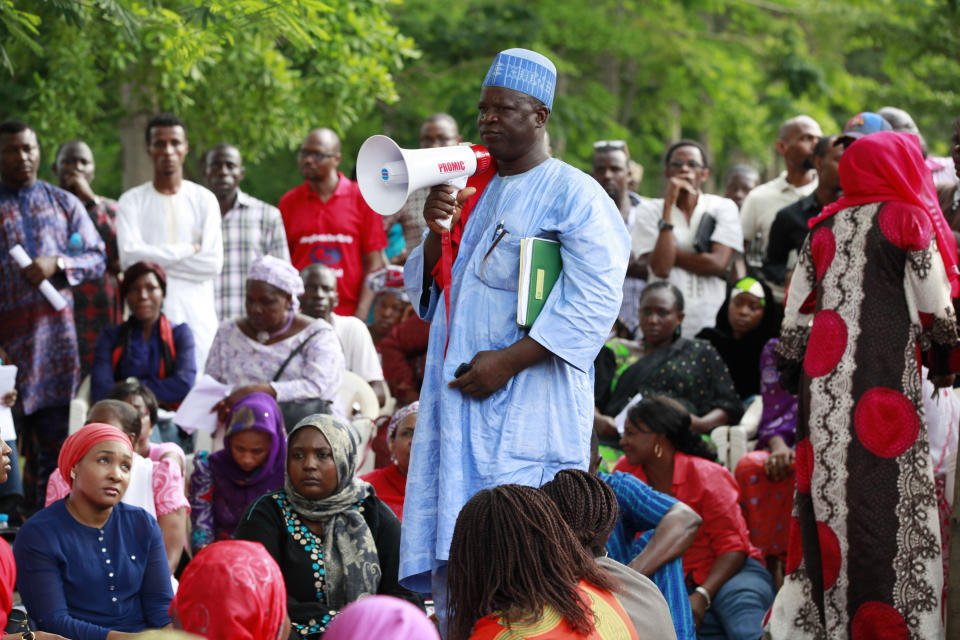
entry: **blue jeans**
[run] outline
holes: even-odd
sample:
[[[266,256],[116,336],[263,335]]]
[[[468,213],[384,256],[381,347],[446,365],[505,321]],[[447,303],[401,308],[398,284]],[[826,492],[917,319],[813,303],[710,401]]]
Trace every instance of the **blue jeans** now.
[[[704,640],[758,640],[763,635],[762,622],[767,611],[773,603],[775,591],[771,576],[762,563],[756,559],[748,557],[740,571],[728,580],[713,597],[711,607],[706,613],[697,632],[697,638]]]

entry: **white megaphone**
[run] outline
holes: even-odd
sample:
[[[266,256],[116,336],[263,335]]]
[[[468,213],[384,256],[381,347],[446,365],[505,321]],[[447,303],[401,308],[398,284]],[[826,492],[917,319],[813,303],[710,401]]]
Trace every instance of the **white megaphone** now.
[[[468,177],[487,170],[491,162],[491,156],[487,149],[480,145],[463,145],[422,149],[403,149],[387,136],[375,135],[366,140],[359,150],[356,167],[358,184],[363,198],[373,210],[384,216],[396,213],[403,205],[410,194],[418,189],[447,183],[459,189],[465,188]],[[438,223],[449,228],[449,219]]]

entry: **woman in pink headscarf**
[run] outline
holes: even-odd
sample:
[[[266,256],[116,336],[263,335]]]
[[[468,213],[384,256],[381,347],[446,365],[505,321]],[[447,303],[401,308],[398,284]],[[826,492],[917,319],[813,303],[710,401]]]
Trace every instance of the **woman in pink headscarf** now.
[[[347,606],[330,624],[323,636],[324,640],[366,640],[370,638],[380,638],[394,640],[439,640],[440,636],[435,625],[420,609],[409,602],[391,596],[381,595],[373,595],[361,599]]]
[[[936,502],[921,393],[920,358],[928,367],[935,387],[951,386],[960,361],[951,355],[959,341],[951,297],[958,292],[956,244],[939,209],[930,171],[926,168],[916,135],[881,131],[853,141],[838,165],[844,196],[813,220],[791,284],[778,352],[783,387],[800,393],[796,437],[796,492],[786,564],[787,577],[774,603],[768,629],[773,638],[932,638],[941,636],[941,567]]]

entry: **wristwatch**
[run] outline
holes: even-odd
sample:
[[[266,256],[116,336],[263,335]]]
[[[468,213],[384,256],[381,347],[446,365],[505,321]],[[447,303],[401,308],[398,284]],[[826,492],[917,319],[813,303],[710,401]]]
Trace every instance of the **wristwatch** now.
[[[58,256],[56,260],[56,264],[57,270],[62,272],[66,270],[66,266],[64,258],[62,256]]]
[[[674,226],[670,223],[661,218],[658,222],[658,232],[673,230]]]
[[[23,631],[22,636],[21,635],[22,640],[35,640],[35,635],[33,631],[29,630],[28,630],[24,632]]]

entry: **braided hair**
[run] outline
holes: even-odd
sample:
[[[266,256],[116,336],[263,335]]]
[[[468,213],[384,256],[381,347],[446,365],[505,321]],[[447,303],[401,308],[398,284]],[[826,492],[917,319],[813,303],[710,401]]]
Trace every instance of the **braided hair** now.
[[[573,630],[584,635],[594,630],[593,615],[588,602],[575,590],[581,578],[599,588],[611,591],[618,587],[614,579],[587,554],[551,499],[537,489],[519,485],[503,485],[479,492],[463,507],[457,519],[450,548],[448,568],[448,608],[451,640],[467,640],[477,620],[491,614],[499,615],[508,623],[538,617],[547,605],[560,614]]]
[[[628,410],[627,419],[634,425],[643,422],[653,433],[662,433],[677,451],[716,462],[716,451],[698,434],[691,430],[691,415],[685,407],[675,400],[663,395],[654,395],[643,399]]]
[[[619,509],[616,496],[608,484],[595,475],[576,469],[565,469],[556,474],[553,480],[543,485],[540,490],[547,494],[557,506],[561,514],[587,551],[595,557],[603,556],[606,543],[618,519]]]

